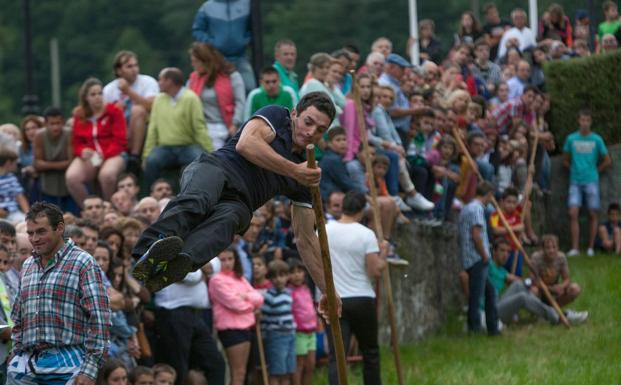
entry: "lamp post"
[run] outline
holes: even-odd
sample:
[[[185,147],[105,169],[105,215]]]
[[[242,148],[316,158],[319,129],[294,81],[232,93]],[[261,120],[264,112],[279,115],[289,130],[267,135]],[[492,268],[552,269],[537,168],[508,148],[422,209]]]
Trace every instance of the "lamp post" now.
[[[22,109],[21,111],[22,115],[35,114],[39,112],[38,100],[38,96],[34,94],[33,73],[32,39],[30,6],[30,0],[22,0],[24,23],[24,48],[26,84],[25,85],[25,94],[22,99]]]

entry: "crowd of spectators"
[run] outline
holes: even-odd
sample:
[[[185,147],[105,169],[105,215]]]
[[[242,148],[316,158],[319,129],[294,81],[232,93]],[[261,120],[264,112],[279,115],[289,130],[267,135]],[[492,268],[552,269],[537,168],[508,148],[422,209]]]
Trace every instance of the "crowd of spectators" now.
[[[179,67],[162,68],[157,79],[141,73],[137,54],[120,50],[111,65],[115,79],[105,85],[96,78],[86,79],[79,91],[78,104],[68,118],[60,108],[49,107],[42,116],[28,115],[18,127],[12,124],[0,125],[0,237],[0,301],[2,306],[1,359],[10,358],[12,327],[14,347],[25,349],[27,306],[15,313],[24,289],[23,265],[33,250],[31,225],[44,213],[55,231],[49,213],[33,203],[44,200],[63,209],[64,237],[96,260],[108,299],[101,311],[111,311],[104,327],[109,331],[109,345],[97,384],[224,384],[227,358],[230,384],[258,383],[257,331],[262,331],[271,384],[311,384],[315,363],[329,352],[315,308],[315,288],[299,258],[290,213],[290,201],[276,197],[255,212],[247,232],[203,268],[153,294],[132,277],[132,250],[143,230],[155,221],[174,195],[172,180],[163,179],[164,170],[180,171],[202,153],[216,151],[264,106],[275,104],[293,109],[300,98],[314,90],[328,94],[338,113],[316,151],[322,170],[321,193],[326,209],[337,288],[344,301],[343,323],[348,344],[351,333],[357,336],[364,361],[365,384],[380,384],[377,339],[374,294],[371,283],[354,284],[348,268],[357,266],[359,275],[378,277],[387,260],[402,265],[392,234],[396,225],[415,221],[427,227],[452,222],[458,226],[464,271],[459,276],[469,302],[468,325],[470,331],[481,330],[481,307],[484,302],[488,332],[497,335],[499,322],[511,323],[521,307],[555,324],[560,319],[525,274],[519,250],[488,203],[494,195],[521,243],[543,246],[532,260],[560,305],[568,304],[580,294],[580,286],[570,280],[566,259],[553,235],[540,236],[533,230],[526,191],[532,183],[539,194],[550,193],[550,155],[558,146],[548,127],[549,97],[545,91],[544,61],[570,59],[615,50],[621,38],[620,20],[615,2],[604,2],[604,18],[595,37],[589,36],[588,15],[579,11],[573,23],[557,3],[544,12],[537,32],[528,28],[525,10],[513,9],[510,22],[500,17],[495,4],[485,5],[483,25],[471,12],[465,12],[453,41],[447,44],[435,37],[433,20],[420,21],[421,66],[414,66],[395,51],[390,39],[378,37],[362,64],[359,47],[348,45],[310,55],[307,74],[296,75],[297,52],[295,42],[284,38],[275,45],[274,64],[261,70],[256,89],[253,71],[243,53],[251,35],[247,28],[250,9],[236,8],[233,17],[226,3],[209,0],[199,10],[191,30],[196,41],[188,51],[193,68],[187,77]],[[576,129],[561,149],[571,176],[569,208],[572,239],[571,256],[579,254],[578,214],[584,198],[590,211],[589,256],[595,247],[621,254],[621,209],[612,203],[606,222],[599,224],[598,174],[611,164],[604,142],[591,128],[591,112],[584,109],[576,118]],[[372,183],[377,188],[380,219],[385,239],[377,241],[358,221],[373,229],[372,212],[363,209]],[[103,359],[101,354],[79,373],[94,381],[93,364]],[[585,321],[587,313],[566,311],[573,322]],[[370,181],[365,157],[371,157],[374,179]],[[329,383],[337,383],[332,359]],[[475,162],[469,162],[463,153],[462,143]],[[370,143],[369,152],[363,151],[365,139]],[[361,323],[375,328],[360,330]],[[534,151],[534,166],[528,163]]]

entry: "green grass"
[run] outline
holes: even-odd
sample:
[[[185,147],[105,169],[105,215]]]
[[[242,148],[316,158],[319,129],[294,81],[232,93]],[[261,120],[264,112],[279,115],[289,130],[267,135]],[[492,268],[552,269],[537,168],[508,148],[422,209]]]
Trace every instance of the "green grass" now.
[[[405,384],[514,385],[540,384],[551,385],[621,384],[621,257],[607,256],[597,256],[593,258],[581,257],[569,259],[572,279],[582,286],[583,294],[568,308],[590,311],[589,320],[584,324],[567,329],[562,326],[552,326],[542,321],[525,322],[506,328],[501,337],[466,336],[463,330],[463,319],[456,318],[448,322],[438,334],[418,343],[401,346]],[[390,349],[384,348],[382,352],[382,377],[384,385],[398,384]],[[349,385],[362,385],[361,374],[361,364],[350,366]],[[316,374],[314,384],[327,384],[326,369],[319,369]]]

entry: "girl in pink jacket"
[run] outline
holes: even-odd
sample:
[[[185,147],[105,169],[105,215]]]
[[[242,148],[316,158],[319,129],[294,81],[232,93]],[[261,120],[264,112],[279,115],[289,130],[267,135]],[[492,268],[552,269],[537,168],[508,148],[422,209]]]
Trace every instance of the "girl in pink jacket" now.
[[[209,293],[213,310],[214,326],[218,333],[219,338],[225,350],[230,367],[231,379],[231,385],[242,385],[245,379],[247,362],[250,349],[251,334],[249,328],[255,324],[255,310],[259,309],[263,302],[263,296],[250,285],[243,275],[243,269],[238,254],[234,248],[229,247],[218,256],[221,262],[221,271],[213,276],[209,282]]]

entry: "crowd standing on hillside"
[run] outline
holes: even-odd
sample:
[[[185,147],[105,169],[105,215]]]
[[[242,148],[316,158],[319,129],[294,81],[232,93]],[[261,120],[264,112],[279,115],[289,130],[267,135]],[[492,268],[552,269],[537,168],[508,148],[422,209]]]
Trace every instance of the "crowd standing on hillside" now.
[[[258,72],[259,85],[244,53],[251,37],[248,2],[207,0],[198,11],[192,27],[191,72],[167,66],[154,78],[140,72],[139,57],[127,49],[117,53],[111,66],[114,80],[106,84],[95,78],[86,79],[78,92],[78,104],[67,117],[60,108],[48,107],[42,116],[27,115],[18,127],[9,123],[0,126],[0,340],[0,383],[149,384],[225,384],[260,383],[257,337],[262,334],[271,384],[312,384],[315,365],[328,357],[330,384],[336,384],[336,367],[324,323],[316,310],[319,299],[316,269],[307,263],[308,242],[293,212],[308,194],[279,194],[266,202],[255,196],[242,203],[231,200],[244,183],[266,183],[255,176],[229,175],[216,158],[236,162],[232,153],[244,143],[243,157],[254,167],[270,168],[252,156],[254,143],[244,132],[263,132],[277,151],[296,150],[295,123],[322,126],[316,149],[337,294],[342,298],[341,324],[346,348],[362,355],[364,384],[381,384],[374,281],[389,264],[404,265],[392,236],[395,226],[415,221],[423,226],[457,225],[463,270],[459,277],[468,302],[467,327],[471,333],[481,331],[484,323],[491,336],[518,318],[520,308],[557,325],[559,316],[531,278],[540,277],[562,307],[574,301],[582,290],[571,278],[566,258],[580,254],[578,216],[583,203],[588,207],[590,231],[586,254],[592,256],[596,248],[621,255],[621,210],[616,202],[609,206],[607,220],[600,222],[599,174],[612,164],[605,143],[592,126],[591,110],[583,109],[576,115],[576,129],[560,147],[548,127],[549,101],[543,69],[544,62],[615,51],[621,39],[621,22],[614,1],[603,2],[604,20],[590,37],[588,14],[579,11],[572,22],[557,3],[548,8],[535,32],[528,27],[526,11],[516,8],[505,21],[492,2],[484,7],[484,24],[465,11],[453,42],[442,42],[435,36],[433,20],[420,21],[421,66],[412,66],[384,36],[375,40],[365,59],[357,46],[350,44],[310,55],[307,74],[295,73],[298,54],[295,42],[283,38],[274,47],[274,64]],[[173,281],[147,286],[132,275],[135,263],[154,241],[170,212],[187,209],[188,205],[202,208],[172,222],[193,246],[192,265]],[[550,194],[550,152],[562,152],[570,177],[568,206],[572,244],[568,254],[560,253],[556,236],[536,234],[531,223],[528,193]],[[535,271],[525,272],[522,254],[490,203],[494,196],[500,201],[501,211],[522,244],[540,247],[531,257]],[[376,188],[384,239],[377,239],[368,203],[371,185]],[[295,178],[265,179],[298,192],[312,182],[290,185]],[[565,309],[570,322],[584,322],[589,313]],[[179,196],[175,197],[176,178],[187,165]],[[197,224],[216,213],[222,222]],[[209,187],[198,180],[209,174]],[[210,209],[216,195],[223,202]],[[365,166],[369,156],[374,178]]]

